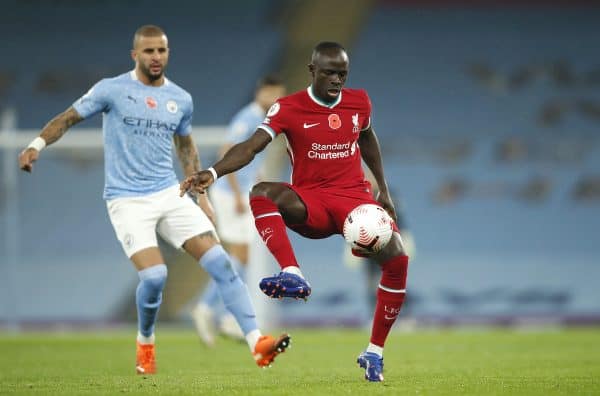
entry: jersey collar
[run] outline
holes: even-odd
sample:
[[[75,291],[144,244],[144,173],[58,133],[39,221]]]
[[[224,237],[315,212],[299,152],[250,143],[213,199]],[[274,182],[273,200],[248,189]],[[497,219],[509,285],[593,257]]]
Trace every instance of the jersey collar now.
[[[340,91],[340,93],[334,102],[328,104],[323,101],[319,99],[313,94],[312,89],[312,85],[307,88],[307,92],[309,96],[313,101],[321,106],[329,108],[333,108],[338,105],[341,101],[342,97],[342,91]]]
[[[137,75],[135,69],[130,71],[130,76],[132,80],[137,81],[138,81]],[[169,80],[165,77],[164,78],[164,82],[163,86],[167,86],[169,84]]]

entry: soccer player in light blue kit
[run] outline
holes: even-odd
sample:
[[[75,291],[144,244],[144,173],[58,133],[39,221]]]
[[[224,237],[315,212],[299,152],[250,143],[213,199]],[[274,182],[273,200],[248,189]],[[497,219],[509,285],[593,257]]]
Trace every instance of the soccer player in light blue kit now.
[[[138,323],[136,373],[141,374],[154,374],[156,370],[154,327],[167,275],[167,269],[157,243],[156,232],[175,247],[181,247],[198,261],[215,281],[226,306],[236,319],[244,334],[256,362],[260,367],[268,366],[279,352],[283,352],[289,344],[289,336],[284,334],[277,338],[267,335],[262,335],[256,324],[255,312],[246,287],[233,267],[230,258],[220,245],[212,222],[213,210],[205,194],[198,197],[199,207],[188,197],[179,197],[178,182],[172,164],[173,141],[186,177],[200,170],[199,156],[191,136],[191,124],[193,105],[191,95],[164,76],[169,54],[167,37],[160,27],[145,24],[135,32],[131,54],[136,69],[116,77],[102,80],[64,112],[52,119],[41,132],[19,156],[20,169],[31,172],[41,150],[61,138],[71,126],[98,113],[103,113],[103,126],[105,165],[105,183],[104,194],[110,219],[122,247],[135,266],[140,279],[136,292]]]
[[[210,191],[213,202],[219,202],[215,207],[217,226],[219,236],[243,280],[246,266],[248,261],[248,252],[249,246],[255,233],[254,220],[249,207],[249,192],[258,179],[260,161],[254,161],[247,166],[217,182]],[[285,95],[285,88],[281,79],[274,75],[268,75],[260,79],[257,83],[253,101],[245,106],[235,114],[229,125],[225,143],[221,149],[221,154],[227,152],[232,146],[249,138],[263,121],[267,111],[279,98]],[[201,340],[209,346],[215,345],[215,324],[223,334],[240,339],[243,335],[234,317],[229,313],[221,314],[220,309],[220,300],[217,283],[213,279],[207,286],[198,303],[191,311],[191,315]]]

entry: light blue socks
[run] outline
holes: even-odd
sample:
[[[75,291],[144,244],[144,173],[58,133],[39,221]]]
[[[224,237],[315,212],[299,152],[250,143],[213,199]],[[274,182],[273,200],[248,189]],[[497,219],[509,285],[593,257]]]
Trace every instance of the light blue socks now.
[[[232,264],[231,258],[225,251],[221,245],[215,245],[206,252],[200,259],[199,263],[210,275],[215,282],[216,288],[226,307],[233,315],[240,326],[242,331],[245,335],[258,328],[256,321],[256,315],[246,286],[243,282]]]
[[[214,311],[222,311],[222,305],[220,305],[221,299],[219,294],[219,290],[216,282],[211,278],[208,283],[205,289],[201,295],[199,301],[199,303],[203,304],[209,307]],[[229,255],[229,258],[238,274],[241,280],[245,283],[245,269],[243,265],[233,256]]]
[[[138,327],[139,333],[145,337],[153,336],[156,319],[162,299],[162,291],[166,282],[167,276],[167,267],[163,264],[159,264],[137,272],[140,280],[136,290],[136,301],[138,317]]]

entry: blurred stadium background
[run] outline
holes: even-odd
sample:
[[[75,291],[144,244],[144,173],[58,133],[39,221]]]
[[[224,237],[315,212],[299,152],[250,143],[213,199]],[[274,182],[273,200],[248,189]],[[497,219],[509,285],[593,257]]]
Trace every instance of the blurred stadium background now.
[[[18,173],[16,156],[51,116],[63,110],[98,80],[130,69],[131,35],[140,24],[152,23],[164,27],[170,40],[171,58],[167,75],[195,96],[194,130],[204,164],[211,164],[230,116],[250,99],[256,79],[267,72],[280,71],[292,92],[309,85],[307,66],[312,45],[323,39],[341,41],[350,51],[351,71],[347,86],[367,89],[372,99],[374,125],[382,144],[388,182],[400,198],[417,249],[409,271],[409,294],[400,325],[485,324],[587,324],[600,322],[600,51],[600,10],[590,1],[418,1],[400,0],[156,2],[145,0],[3,1],[0,17],[0,224],[0,328],[12,330],[72,326],[104,326],[135,322],[134,299],[137,276],[116,241],[102,200],[103,172],[99,117],[81,124],[44,153],[32,176]],[[273,303],[257,293],[256,278],[278,270],[257,243],[249,284],[266,324],[289,326],[365,326],[370,316],[363,268],[345,264],[341,237],[315,242],[294,237],[293,243],[315,291],[309,303]],[[185,256],[166,247],[170,276],[160,321],[188,324],[189,302],[206,280],[205,274]],[[280,172],[278,151],[273,150],[267,168],[273,178],[287,178],[285,166]],[[96,281],[110,277],[109,285]]]

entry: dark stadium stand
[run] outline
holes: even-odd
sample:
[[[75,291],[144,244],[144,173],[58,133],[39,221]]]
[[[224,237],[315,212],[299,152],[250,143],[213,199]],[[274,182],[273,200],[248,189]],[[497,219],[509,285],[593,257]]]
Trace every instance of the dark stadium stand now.
[[[172,54],[168,74],[195,97],[195,124],[225,124],[236,108],[250,98],[256,80],[264,71],[272,68],[281,45],[281,35],[273,17],[279,8],[269,0],[235,3],[235,8],[225,2],[208,2],[178,1],[176,8],[170,4],[143,0],[133,2],[106,1],[78,2],[23,2],[18,6],[5,8],[0,17],[0,34],[11,39],[2,41],[0,47],[4,55],[1,69],[15,72],[15,80],[9,93],[0,98],[0,105],[17,105],[20,128],[36,128],[41,126],[49,115],[62,110],[100,78],[119,74],[134,67],[129,55],[132,35],[138,26],[150,23],[163,27],[168,34]],[[88,125],[99,125],[98,118]],[[39,30],[38,26],[52,26]]]

